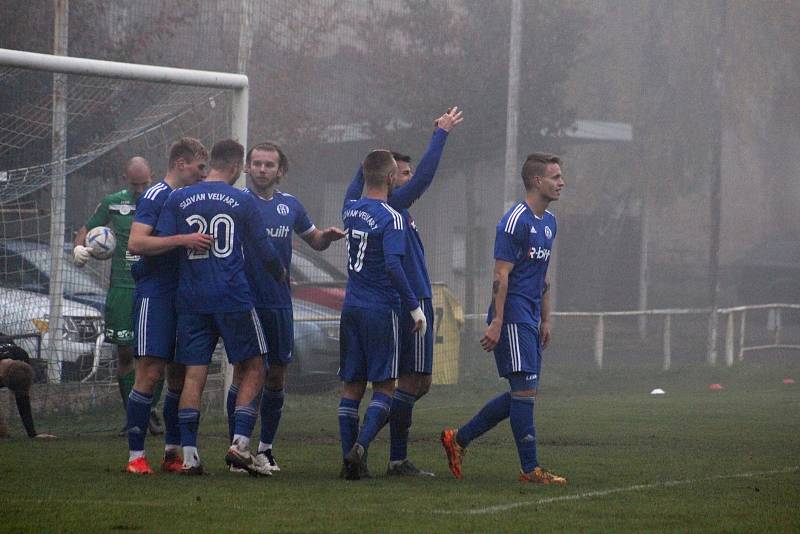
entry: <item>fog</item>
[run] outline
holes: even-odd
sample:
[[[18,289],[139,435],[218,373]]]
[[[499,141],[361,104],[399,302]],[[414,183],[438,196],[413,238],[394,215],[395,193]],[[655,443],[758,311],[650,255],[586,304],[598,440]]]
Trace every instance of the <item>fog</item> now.
[[[504,211],[506,197],[523,198],[521,179],[513,192],[505,189],[510,55],[519,57],[515,177],[529,151],[551,151],[563,156],[567,187],[552,208],[560,223],[552,265],[557,312],[707,307],[772,302],[800,302],[798,271],[800,175],[800,2],[615,0],[521,1],[522,18],[512,21],[512,1],[240,1],[142,0],[135,2],[71,2],[69,48],[71,56],[247,74],[250,79],[249,144],[270,138],[283,144],[290,158],[290,171],[281,188],[301,198],[317,226],[337,225],[344,191],[359,162],[369,149],[386,147],[413,155],[415,163],[424,152],[436,117],[455,104],[464,110],[466,121],[451,134],[433,186],[411,210],[424,241],[431,279],[448,284],[468,316],[485,312],[491,285],[494,227]],[[117,135],[110,151],[74,169],[67,179],[66,238],[86,220],[102,194],[120,189],[120,162],[140,152],[163,174],[165,146],[178,134],[196,135],[208,144],[227,135],[228,95],[216,96],[214,109],[203,110],[209,95],[192,95],[177,87],[157,90],[122,81],[109,99],[98,95],[70,120],[68,156],[80,154],[139,117],[140,110],[174,97],[173,108],[195,105],[194,116],[120,143]],[[53,10],[48,3],[2,0],[2,12],[21,15],[0,20],[0,47],[51,53]],[[26,77],[28,86],[0,82],[0,112],[10,115],[39,91],[44,99],[51,91],[47,77]],[[24,153],[3,146],[0,167],[10,170],[49,162],[49,133],[26,143]],[[4,234],[45,235],[47,222],[4,223]],[[47,211],[47,186],[19,198],[20,205]],[[325,253],[331,263],[344,266],[344,246]],[[511,50],[510,33],[516,23],[522,32],[518,50]]]

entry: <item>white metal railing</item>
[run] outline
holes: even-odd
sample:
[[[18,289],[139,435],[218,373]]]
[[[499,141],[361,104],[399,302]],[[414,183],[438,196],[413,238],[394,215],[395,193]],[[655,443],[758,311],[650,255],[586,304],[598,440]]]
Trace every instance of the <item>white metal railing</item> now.
[[[718,308],[716,316],[727,315],[727,321],[725,337],[725,364],[729,367],[733,365],[735,358],[742,362],[745,352],[779,348],[800,350],[800,344],[784,343],[781,338],[783,326],[782,310],[800,310],[800,304],[773,303],[774,304],[740,306],[727,308]],[[678,308],[670,309],[582,312],[553,312],[553,317],[582,317],[595,318],[593,351],[595,364],[599,369],[603,369],[605,340],[605,322],[607,317],[634,317],[663,316],[664,323],[662,336],[663,370],[669,370],[672,362],[672,317],[678,315],[709,315],[709,320],[716,322],[710,308]],[[772,332],[772,339],[771,343],[747,346],[746,339],[747,313],[756,310],[768,310],[766,329]],[[716,343],[710,343],[708,361],[712,365],[716,365]],[[473,313],[464,315],[466,320],[484,320],[486,313]],[[716,339],[717,325],[712,323],[709,329],[709,335]],[[738,353],[736,349],[736,318],[739,314],[738,345]]]

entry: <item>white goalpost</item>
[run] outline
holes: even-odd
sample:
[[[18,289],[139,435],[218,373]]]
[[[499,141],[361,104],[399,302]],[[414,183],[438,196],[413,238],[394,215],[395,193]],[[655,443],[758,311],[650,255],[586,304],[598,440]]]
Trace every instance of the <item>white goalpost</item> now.
[[[45,337],[48,382],[60,382],[62,377],[63,350],[62,345],[62,311],[64,307],[63,255],[66,209],[65,183],[66,175],[123,142],[145,134],[153,129],[170,121],[184,109],[193,105],[191,98],[170,103],[166,111],[135,118],[135,127],[128,131],[115,131],[116,139],[81,156],[66,157],[23,169],[0,169],[0,205],[22,197],[36,187],[52,186],[50,237],[50,249],[49,320],[47,328],[40,330]],[[229,126],[230,136],[247,147],[249,93],[247,76],[242,74],[185,69],[107,61],[4,49],[0,49],[0,79],[17,69],[109,79],[175,85],[185,87],[230,91],[231,95]],[[58,110],[54,104],[51,110],[52,126],[66,129],[66,116],[71,110],[62,110],[64,117],[56,117]],[[16,140],[6,143],[3,139],[1,148],[23,149],[28,140],[17,144]],[[5,136],[7,129],[0,122],[0,128]],[[67,93],[67,89],[59,87],[59,91]],[[210,101],[213,108],[213,98],[203,97]],[[66,139],[66,132],[61,132],[62,139]],[[170,96],[167,90],[165,98]]]

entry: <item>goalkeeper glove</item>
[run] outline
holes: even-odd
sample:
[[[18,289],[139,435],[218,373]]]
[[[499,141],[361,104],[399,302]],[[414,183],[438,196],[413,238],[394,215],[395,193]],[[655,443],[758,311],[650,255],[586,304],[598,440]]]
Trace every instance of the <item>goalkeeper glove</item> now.
[[[91,256],[91,248],[79,245],[78,245],[73,248],[74,263],[76,266],[81,267],[85,265],[88,260]]]

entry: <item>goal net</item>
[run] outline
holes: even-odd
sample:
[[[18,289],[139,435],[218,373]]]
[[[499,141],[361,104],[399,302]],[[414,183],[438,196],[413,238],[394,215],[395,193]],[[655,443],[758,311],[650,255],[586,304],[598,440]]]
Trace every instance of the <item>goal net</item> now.
[[[162,68],[3,51],[0,61],[0,277],[4,281],[0,287],[0,334],[26,351],[37,374],[32,397],[37,418],[57,427],[64,418],[46,416],[92,414],[96,423],[98,412],[107,411],[117,426],[122,418],[116,377],[114,348],[103,337],[103,315],[111,261],[92,260],[81,269],[72,263],[72,244],[75,231],[84,224],[104,195],[126,188],[121,174],[126,159],[140,155],[149,161],[156,181],[164,175],[170,145],[181,136],[196,137],[209,147],[219,138],[234,137],[246,142],[246,133],[239,126],[246,117],[246,76]],[[64,131],[54,133],[54,108],[54,78],[56,69],[66,76]],[[66,153],[53,155],[53,139],[60,134],[66,142]],[[222,389],[222,375],[217,373],[210,382],[209,393],[214,396]],[[56,187],[61,179],[65,187]]]

